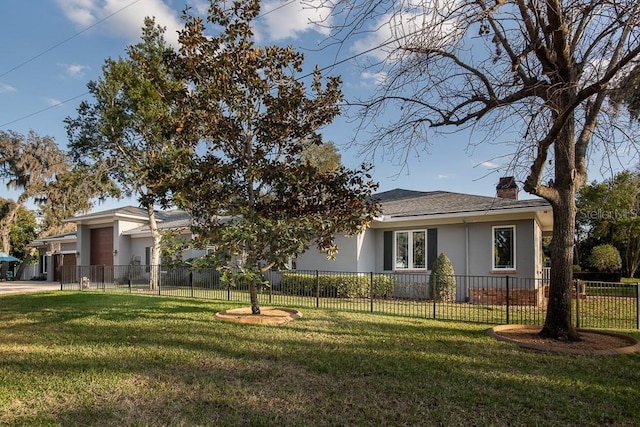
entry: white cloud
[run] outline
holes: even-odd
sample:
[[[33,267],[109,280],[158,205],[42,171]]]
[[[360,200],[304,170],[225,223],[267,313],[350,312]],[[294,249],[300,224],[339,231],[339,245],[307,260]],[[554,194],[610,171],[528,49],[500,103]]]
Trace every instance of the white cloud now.
[[[351,48],[354,53],[367,55],[381,61],[387,59],[397,61],[398,57],[393,55],[394,50],[407,42],[418,43],[433,47],[444,48],[455,44],[460,35],[464,34],[464,25],[457,21],[455,17],[450,20],[443,20],[442,16],[446,15],[444,10],[453,7],[430,2],[425,3],[407,4],[404,9],[395,10],[379,17],[377,21],[372,24],[366,36],[355,41]],[[437,13],[432,9],[437,7]]]
[[[255,30],[258,39],[266,39],[276,41],[296,37],[307,31],[314,31],[326,35],[330,34],[328,28],[314,24],[314,22],[319,22],[327,19],[329,15],[329,9],[320,7],[318,8],[314,7],[314,0],[308,1],[298,1],[290,2],[287,0],[266,0],[261,5],[261,11],[257,23],[261,26]]]
[[[81,78],[85,76],[85,71],[90,69],[90,67],[85,65],[77,64],[58,64],[65,69],[65,74],[70,77],[75,78]]]
[[[14,87],[6,84],[0,83],[0,93],[10,93],[15,92],[18,90]]]
[[[50,106],[55,106],[63,104],[61,103],[63,102],[59,100],[54,98],[44,97],[45,102]]]
[[[484,167],[488,169],[496,169],[500,168],[500,165],[494,162],[489,161],[485,161],[481,163],[480,162],[480,166]]]
[[[95,27],[99,30],[114,35],[127,37],[130,41],[135,42],[139,40],[145,17],[155,17],[156,24],[166,27],[165,38],[170,44],[177,45],[177,31],[183,27],[178,15],[179,12],[173,10],[161,0],[140,0],[136,1],[128,0],[57,0],[58,5],[64,12],[68,19],[74,23],[79,31],[97,23],[101,20],[106,19]]]
[[[387,73],[385,72],[375,72],[377,73],[366,72],[366,71],[361,73],[362,82],[374,82],[376,86],[377,85],[381,85],[385,83],[387,77]]]
[[[439,174],[437,178],[440,179],[449,179],[450,177],[449,175],[443,174]]]

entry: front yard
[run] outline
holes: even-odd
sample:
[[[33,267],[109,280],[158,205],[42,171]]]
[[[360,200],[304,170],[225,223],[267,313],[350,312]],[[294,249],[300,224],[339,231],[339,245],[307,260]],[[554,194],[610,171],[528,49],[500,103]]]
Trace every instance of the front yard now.
[[[283,326],[256,326],[215,321],[212,314],[239,304],[192,299],[78,292],[60,292],[0,297],[0,424],[9,425],[330,425],[636,425],[640,415],[640,355],[578,357],[524,351],[488,337],[486,325],[303,308],[303,317]],[[640,339],[638,331],[624,331]]]

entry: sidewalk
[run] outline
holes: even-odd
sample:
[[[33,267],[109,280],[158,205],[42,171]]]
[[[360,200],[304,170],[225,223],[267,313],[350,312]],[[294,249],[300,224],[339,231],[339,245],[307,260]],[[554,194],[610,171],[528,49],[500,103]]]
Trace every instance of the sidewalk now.
[[[29,292],[50,291],[60,290],[60,284],[57,282],[35,281],[0,281],[0,294],[9,293],[25,292]]]

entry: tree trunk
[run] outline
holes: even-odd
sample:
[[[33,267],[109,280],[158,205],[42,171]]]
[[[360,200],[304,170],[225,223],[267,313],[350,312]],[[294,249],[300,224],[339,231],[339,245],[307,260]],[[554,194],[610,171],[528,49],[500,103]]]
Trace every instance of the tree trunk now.
[[[20,264],[16,273],[16,275],[15,279],[18,280],[22,280],[22,276],[26,267],[31,261],[33,258],[33,254],[34,250],[32,248],[27,254],[25,258]]]
[[[21,205],[20,203],[12,203],[8,211],[4,217],[0,221],[0,242],[2,246],[2,252],[9,254],[11,249],[10,240],[10,233],[12,224],[14,220]]]
[[[149,225],[153,240],[153,244],[150,262],[151,264],[149,282],[149,289],[153,290],[157,289],[159,280],[160,270],[161,237],[161,234],[158,229],[153,203],[147,203],[147,212],[149,220]]]
[[[550,275],[549,298],[545,323],[540,335],[563,340],[580,340],[571,318],[571,312],[573,281],[573,252],[576,210],[575,193],[571,191],[560,192],[560,202],[553,206],[553,218],[554,224],[552,241],[550,248],[550,256],[552,264]]]
[[[251,304],[251,308],[252,314],[257,315],[261,314],[260,309],[257,292],[256,280],[255,279],[251,279],[249,283],[249,288]]]

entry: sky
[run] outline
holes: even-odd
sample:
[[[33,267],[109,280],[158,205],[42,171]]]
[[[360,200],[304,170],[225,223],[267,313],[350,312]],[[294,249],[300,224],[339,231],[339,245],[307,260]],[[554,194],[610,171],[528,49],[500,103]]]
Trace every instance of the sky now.
[[[169,42],[177,43],[177,30],[182,27],[181,14],[186,2],[182,0],[1,0],[0,5],[0,41],[0,130],[12,130],[25,135],[31,130],[40,135],[53,136],[61,149],[66,149],[67,138],[63,120],[74,115],[81,100],[92,100],[87,93],[87,83],[100,77],[104,59],[125,56],[126,47],[139,41],[144,18],[151,15],[167,29],[165,36]],[[495,196],[495,186],[501,176],[509,174],[506,160],[500,157],[508,151],[502,144],[472,144],[482,138],[474,134],[453,133],[445,138],[430,141],[428,149],[421,147],[408,158],[405,165],[378,152],[374,157],[361,155],[351,142],[367,143],[367,132],[355,134],[356,124],[340,117],[323,131],[324,140],[334,142],[340,149],[343,163],[349,167],[356,167],[366,161],[374,163],[373,177],[379,184],[379,192],[399,188],[422,191],[440,190],[489,196]],[[325,74],[342,76],[345,99],[365,97],[376,89],[380,77],[358,66],[367,57],[358,54],[383,39],[385,35],[373,33],[369,39],[355,40],[335,51],[325,46],[328,33],[322,27],[309,23],[319,16],[297,0],[271,0],[262,2],[260,17],[255,21],[256,39],[263,44],[291,45],[305,54],[305,65],[309,70],[317,64],[322,68],[341,62],[338,66],[328,68]],[[110,200],[94,209],[138,204],[135,200]],[[209,3],[203,0],[188,0],[194,11],[204,13]],[[2,183],[0,190],[2,197],[15,197]],[[521,191],[520,198],[532,197]],[[599,179],[597,173],[590,178]]]

